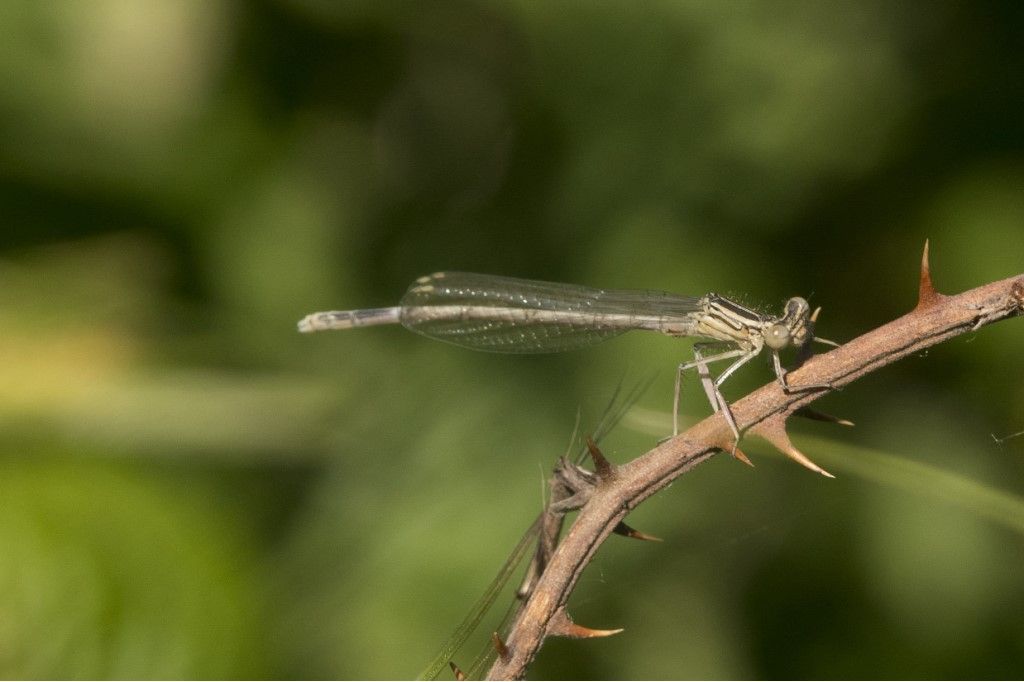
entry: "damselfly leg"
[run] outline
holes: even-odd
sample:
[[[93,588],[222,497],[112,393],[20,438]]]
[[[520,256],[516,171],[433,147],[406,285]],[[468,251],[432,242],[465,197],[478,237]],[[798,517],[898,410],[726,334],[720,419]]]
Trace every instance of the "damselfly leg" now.
[[[787,394],[796,391],[832,390],[835,387],[830,383],[821,383],[801,385],[793,388],[788,382],[786,378],[789,372],[782,367],[778,351],[772,353],[773,366],[780,385]]]
[[[673,410],[673,436],[678,435],[679,431],[678,418],[682,376],[685,371],[696,368],[708,400],[715,412],[721,411],[738,441],[739,437],[738,429],[726,402],[720,391],[720,386],[733,372],[758,354],[759,349],[751,349],[737,348],[727,343],[695,343],[693,347],[694,361],[678,365],[674,391]],[[738,357],[717,379],[712,379],[707,365]],[[721,350],[723,351],[709,357],[703,354],[710,350]]]
[[[705,393],[713,410],[722,413],[738,444],[740,437],[739,429],[731,410],[720,389],[721,385],[737,370],[761,353],[761,348],[756,347],[748,349],[737,348],[728,343],[720,342],[698,342],[693,345],[694,360],[678,366],[674,391],[673,410],[673,437],[679,433],[679,404],[683,372],[692,369],[696,369]],[[825,390],[833,388],[831,384],[811,384],[794,387],[789,384],[786,379],[788,372],[783,368],[778,351],[772,351],[773,366],[780,385],[785,392],[802,391]],[[738,358],[719,375],[713,379],[708,368],[708,364],[734,358]],[[708,351],[721,351],[714,355],[706,356]]]

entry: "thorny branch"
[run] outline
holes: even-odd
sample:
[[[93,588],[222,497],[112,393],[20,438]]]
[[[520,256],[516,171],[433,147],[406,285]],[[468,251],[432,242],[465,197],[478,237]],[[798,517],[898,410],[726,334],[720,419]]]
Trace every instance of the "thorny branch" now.
[[[722,451],[731,452],[735,443],[723,415],[716,414],[625,465],[605,469],[570,530],[549,559],[501,647],[502,652],[488,673],[488,679],[520,679],[548,636],[586,637],[608,634],[574,625],[565,606],[579,577],[600,545],[632,509],[685,473]],[[788,418],[825,394],[844,387],[863,376],[907,356],[992,323],[1024,313],[1024,274],[988,284],[954,296],[939,295],[931,283],[927,243],[922,258],[918,304],[913,311],[824,355],[814,357],[788,376],[791,386],[822,384],[832,387],[811,392],[785,392],[775,380],[731,405],[734,418],[744,432],[758,435],[804,466],[828,476],[792,445],[784,427]]]

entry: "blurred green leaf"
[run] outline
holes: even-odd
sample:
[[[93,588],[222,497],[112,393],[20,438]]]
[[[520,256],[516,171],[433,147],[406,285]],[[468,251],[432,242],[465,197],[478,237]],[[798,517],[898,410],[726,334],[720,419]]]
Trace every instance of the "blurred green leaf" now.
[[[252,645],[262,637],[259,617],[264,606],[252,562],[252,551],[230,518],[200,494],[188,494],[150,477],[96,462],[63,462],[46,458],[38,462],[12,462],[8,453],[0,478],[0,534],[5,551],[0,559],[0,608],[4,644],[0,658],[0,675],[9,678],[210,678],[255,675],[267,670]]]

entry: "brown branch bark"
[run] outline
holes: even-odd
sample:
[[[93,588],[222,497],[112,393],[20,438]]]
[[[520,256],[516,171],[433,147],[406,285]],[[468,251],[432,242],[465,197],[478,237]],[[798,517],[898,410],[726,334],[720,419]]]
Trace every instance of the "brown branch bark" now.
[[[938,294],[932,287],[926,248],[922,262],[919,302],[915,310],[826,354],[817,356],[787,376],[791,386],[827,384],[834,388],[809,392],[784,392],[777,381],[766,385],[731,405],[736,422],[745,432],[759,434],[798,462],[815,469],[790,443],[784,427],[789,416],[813,401],[899,359],[978,328],[1024,312],[1024,273],[953,296]],[[504,642],[508,655],[497,660],[488,673],[488,679],[520,679],[548,636],[574,634],[565,606],[579,577],[603,541],[632,509],[680,476],[723,450],[732,451],[732,435],[722,414],[715,414],[629,463],[614,469],[610,476],[600,482],[553,555]]]

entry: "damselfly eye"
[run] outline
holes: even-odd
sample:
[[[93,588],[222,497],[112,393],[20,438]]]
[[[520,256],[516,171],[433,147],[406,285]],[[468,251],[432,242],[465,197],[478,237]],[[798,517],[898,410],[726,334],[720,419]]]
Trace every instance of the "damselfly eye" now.
[[[789,345],[791,338],[790,332],[788,328],[781,324],[773,324],[767,328],[764,334],[765,343],[771,350],[780,350],[785,348]]]

